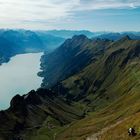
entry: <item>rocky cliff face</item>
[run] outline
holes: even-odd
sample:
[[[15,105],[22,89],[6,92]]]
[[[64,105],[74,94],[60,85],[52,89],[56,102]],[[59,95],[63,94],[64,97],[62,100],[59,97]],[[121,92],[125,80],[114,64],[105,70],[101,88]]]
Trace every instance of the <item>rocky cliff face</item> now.
[[[35,91],[34,90],[23,96],[17,95],[12,99],[10,104],[10,108],[5,111],[1,111],[0,114],[0,121],[1,125],[0,130],[0,137],[1,139],[10,140],[19,137],[24,139],[24,134],[25,136],[26,131],[36,128],[40,128],[46,120],[46,123],[49,122],[48,118],[51,118],[57,121],[58,121],[60,126],[71,122],[78,119],[82,118],[82,112],[78,111],[66,104],[63,100],[58,98],[56,94],[49,90],[45,89],[37,89],[39,90]],[[54,126],[54,127],[56,126],[52,124],[48,124]]]

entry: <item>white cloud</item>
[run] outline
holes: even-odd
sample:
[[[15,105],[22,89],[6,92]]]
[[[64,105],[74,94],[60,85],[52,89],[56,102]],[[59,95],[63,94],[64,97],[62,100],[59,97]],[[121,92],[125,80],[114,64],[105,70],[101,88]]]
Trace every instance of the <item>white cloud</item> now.
[[[73,15],[76,11],[93,10],[99,9],[120,8],[135,8],[140,6],[140,1],[138,0],[68,0],[70,1],[62,0],[23,0],[0,0],[0,26],[1,28],[6,27],[15,27],[19,28],[27,26],[27,29],[29,25],[29,28],[33,27],[33,29],[36,23],[36,27],[38,27],[42,25],[42,29],[48,22],[49,25],[47,25],[49,27],[52,22],[60,20],[65,20]]]
[[[49,0],[42,0],[38,1],[28,0],[20,1],[22,0],[7,0],[3,2],[3,0],[0,0],[0,8],[0,17],[4,17],[10,19],[19,20],[17,19],[32,20],[53,19],[63,17],[65,17],[69,15],[69,10],[77,3],[73,0],[70,2],[65,2],[62,0],[55,0],[52,2]]]
[[[140,6],[140,1],[136,0],[81,0],[80,6],[76,9],[81,10],[90,10],[105,9],[116,9],[120,8],[118,9],[131,8],[135,8]]]

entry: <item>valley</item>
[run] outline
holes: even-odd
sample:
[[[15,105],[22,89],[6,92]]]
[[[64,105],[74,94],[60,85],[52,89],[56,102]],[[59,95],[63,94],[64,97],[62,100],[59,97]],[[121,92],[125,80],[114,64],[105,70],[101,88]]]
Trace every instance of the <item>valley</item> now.
[[[129,139],[127,132],[128,127],[135,127],[137,134],[133,139],[136,140],[140,137],[139,128],[140,128],[139,121],[139,115],[140,105],[139,98],[140,84],[139,80],[140,76],[140,39],[133,39],[127,35],[118,40],[114,40],[98,38],[89,38],[84,35],[74,35],[72,38],[68,39],[57,48],[49,53],[45,52],[41,58],[41,69],[38,74],[43,80],[40,88],[36,90],[32,90],[26,94],[23,95],[19,95],[20,93],[13,97],[10,103],[10,107],[6,110],[0,112],[0,117],[3,124],[0,128],[0,138],[6,140],[14,140],[20,137],[21,139],[26,140],[82,140],[89,139],[93,140],[97,138],[101,140],[118,140],[118,134],[120,139],[124,139],[124,135],[127,140]]]
[[[140,0],[47,0],[0,0],[0,140],[140,140],[140,24]]]

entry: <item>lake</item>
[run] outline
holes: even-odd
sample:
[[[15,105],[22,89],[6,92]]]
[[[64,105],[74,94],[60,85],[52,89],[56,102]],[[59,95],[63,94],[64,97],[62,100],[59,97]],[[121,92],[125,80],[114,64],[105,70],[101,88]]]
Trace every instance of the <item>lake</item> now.
[[[23,95],[24,94],[28,93],[30,90],[39,88],[40,85],[42,81],[42,78],[37,76],[37,74],[40,70],[40,60],[42,53],[32,53],[28,54],[23,54],[17,55],[11,58],[11,60],[7,63],[2,64],[0,67],[0,110],[2,109],[6,109],[8,108],[10,104],[10,100],[17,94]]]

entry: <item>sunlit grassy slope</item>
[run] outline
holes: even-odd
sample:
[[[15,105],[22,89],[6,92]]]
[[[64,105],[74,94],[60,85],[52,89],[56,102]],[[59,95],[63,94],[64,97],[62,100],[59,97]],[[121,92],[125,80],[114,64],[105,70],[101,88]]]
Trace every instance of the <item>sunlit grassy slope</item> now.
[[[119,134],[121,140],[122,138],[119,133],[122,133],[122,137],[124,134],[128,136],[127,132],[127,128],[135,126],[137,127],[137,131],[139,131],[138,128],[140,125],[139,123],[135,123],[140,121],[140,119],[136,113],[140,111],[140,84],[139,80],[140,76],[140,65],[138,64],[132,64],[132,66],[121,72],[114,82],[108,87],[107,96],[110,98],[105,101],[106,97],[102,97],[95,100],[94,96],[93,98],[93,102],[90,106],[94,105],[94,106],[99,102],[97,109],[95,109],[94,113],[89,113],[89,116],[79,121],[67,129],[62,133],[58,136],[58,140],[62,139],[71,140],[84,140],[86,137],[91,135],[99,131],[104,128],[108,127],[120,121],[124,124],[124,127],[122,127],[122,131],[119,129],[114,129],[114,133],[111,131],[104,136],[104,140],[111,140],[111,139],[115,140],[115,136],[117,138]],[[124,119],[130,117],[129,121],[123,121]],[[133,115],[133,119],[131,119],[130,115]],[[92,97],[91,94],[88,98],[90,99]],[[101,107],[103,109],[100,109],[100,105]],[[139,132],[138,135],[140,135]],[[126,139],[127,140],[127,136]]]
[[[67,40],[62,46],[47,56],[43,56],[42,71],[40,75],[45,76],[42,86],[47,86],[48,84],[46,81],[50,82],[51,90],[43,89],[39,89],[36,91],[30,91],[27,95],[21,96],[18,95],[13,98],[9,109],[5,111],[0,111],[0,139],[8,140],[15,139],[19,136],[26,140],[89,140],[86,138],[91,138],[97,136],[99,140],[129,140],[127,130],[130,126],[136,128],[137,135],[131,139],[139,139],[140,135],[140,90],[140,40],[132,40],[127,36],[117,41],[101,40],[99,39],[95,40],[89,39],[83,35],[79,35]]]
[[[67,125],[60,126],[56,120],[50,120],[55,127],[53,128],[48,128],[45,122],[43,123],[43,127],[34,130],[26,134],[26,139],[35,140],[85,140],[93,135],[97,133],[99,135],[98,139],[105,140],[120,140],[139,139],[140,137],[140,86],[140,41],[132,40],[127,36],[116,42],[108,42],[108,44],[105,51],[95,57],[95,53],[91,58],[90,56],[90,61],[81,67],[81,70],[73,74],[61,82],[61,88],[65,91],[63,96],[69,104],[77,109],[82,109],[86,117],[80,120],[76,120],[71,123]],[[130,127],[135,127],[137,134],[134,138],[129,138],[126,130]],[[79,61],[75,56],[71,56],[72,60],[70,61],[66,61],[65,66],[71,66],[71,61],[74,62],[74,60],[78,61],[78,66],[82,60],[83,55]],[[87,45],[87,37],[86,40],[86,47],[82,47],[85,51],[87,46],[88,46],[88,52],[90,49],[90,55],[92,51],[95,51],[95,45],[92,46],[91,40],[89,46]],[[57,65],[57,58],[55,58],[55,62]]]
[[[63,126],[53,124],[57,127],[50,129],[47,128],[45,122],[43,127],[35,131],[33,131],[35,134],[30,133],[29,135],[32,135],[31,140],[35,139],[42,140],[86,140],[86,138],[91,136],[99,132],[99,140],[120,140],[139,139],[140,137],[140,88],[140,41],[131,40],[128,36],[116,42],[109,42],[109,43],[104,53],[102,53],[96,57],[93,54],[93,58],[90,58],[92,61],[84,66],[81,70],[62,81],[61,84],[65,92],[63,96],[70,104],[72,106],[78,109],[82,109],[85,113],[85,118],[77,121],[77,119],[70,124]],[[135,127],[138,135],[133,138],[129,138],[126,130],[130,127]],[[77,64],[80,64],[80,59]],[[55,62],[57,63],[57,58]],[[103,132],[100,130],[105,130]],[[93,51],[93,49],[90,50]],[[54,123],[56,122],[52,121]]]

